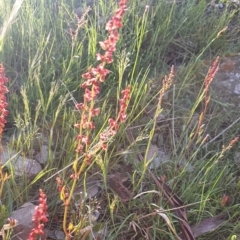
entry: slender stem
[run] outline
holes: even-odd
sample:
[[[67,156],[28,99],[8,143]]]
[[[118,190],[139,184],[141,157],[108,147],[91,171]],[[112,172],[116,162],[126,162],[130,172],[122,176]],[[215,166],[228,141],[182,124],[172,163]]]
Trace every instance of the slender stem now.
[[[64,208],[64,212],[63,225],[63,229],[66,236],[66,240],[69,240],[69,235],[67,227],[67,219],[69,207],[73,193],[75,189],[77,181],[77,179],[73,179],[73,182],[72,187],[70,191],[69,196],[67,198],[64,202],[65,207]]]

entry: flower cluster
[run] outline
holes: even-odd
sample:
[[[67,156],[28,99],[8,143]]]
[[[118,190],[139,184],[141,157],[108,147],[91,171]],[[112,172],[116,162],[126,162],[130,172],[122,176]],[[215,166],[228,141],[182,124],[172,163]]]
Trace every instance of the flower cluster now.
[[[44,223],[48,222],[47,213],[48,206],[47,205],[47,200],[46,195],[41,188],[39,191],[39,201],[38,199],[39,204],[35,209],[35,213],[33,217],[34,227],[31,231],[29,235],[27,240],[34,240],[38,239],[39,236],[43,236],[44,234],[43,227],[44,229]]]
[[[127,117],[126,113],[127,107],[127,103],[129,102],[130,98],[130,91],[131,89],[129,84],[126,89],[122,90],[121,95],[122,93],[122,98],[120,100],[120,110],[118,116],[118,117],[120,121],[120,122],[124,122],[125,121]]]
[[[0,152],[2,152],[2,147],[1,143],[2,139],[2,135],[6,121],[6,119],[5,119],[8,114],[8,112],[6,109],[6,108],[8,104],[6,100],[6,96],[5,95],[8,91],[7,87],[4,84],[8,82],[8,78],[5,77],[4,70],[5,70],[2,64],[0,64]],[[3,173],[2,162],[0,157],[0,202],[1,200],[2,194],[5,181],[11,177],[6,173]]]
[[[120,109],[117,116],[116,120],[112,118],[111,118],[108,120],[109,128],[108,128],[100,134],[100,139],[102,142],[102,148],[106,150],[107,149],[107,145],[105,144],[109,139],[110,138],[115,135],[119,127],[119,122],[123,122],[125,121],[127,116],[126,112],[129,100],[130,100],[130,86],[127,86],[127,88],[121,91],[122,98],[120,100]]]
[[[99,42],[100,46],[104,52],[103,54],[97,53],[96,57],[99,64],[95,67],[91,67],[86,73],[82,74],[83,79],[85,79],[81,86],[84,90],[83,99],[83,103],[77,103],[75,106],[77,110],[81,111],[81,119],[79,123],[75,124],[75,127],[80,128],[79,133],[77,137],[78,143],[76,150],[77,153],[87,152],[87,148],[91,143],[89,138],[89,134],[83,134],[82,131],[83,129],[87,130],[91,130],[95,128],[95,125],[91,118],[100,114],[100,108],[94,108],[94,102],[98,96],[100,92],[100,84],[105,81],[106,77],[110,72],[105,66],[113,62],[113,54],[116,49],[116,45],[119,38],[119,34],[118,29],[122,27],[122,19],[124,14],[126,10],[126,4],[127,0],[121,0],[119,3],[119,7],[113,16],[106,25],[106,29],[109,34],[108,38],[104,41]],[[127,105],[126,101],[129,97],[130,86],[122,94],[126,95],[122,100],[121,98],[119,115],[120,117],[120,121],[123,122],[126,118],[125,110]],[[111,119],[109,119],[109,123],[112,129],[112,131],[116,131],[117,127],[113,127],[114,121]],[[112,133],[109,135],[113,135]]]
[[[5,95],[8,91],[7,87],[4,84],[8,82],[8,78],[5,77],[4,70],[5,70],[2,64],[0,64],[0,140],[2,135],[2,134],[6,121],[5,119],[8,114],[8,110],[7,112],[6,108],[8,104],[6,100],[6,96]]]
[[[205,85],[205,89],[206,87],[208,89],[211,83],[219,69],[219,57],[217,57],[210,68],[208,72],[204,82]]]
[[[64,205],[68,204],[66,200],[68,199],[69,193],[65,185],[64,186],[62,180],[58,177],[56,178],[57,186],[58,190],[60,194],[60,199],[63,201]],[[75,178],[75,174],[73,174],[69,177],[73,179]]]
[[[63,188],[63,184],[62,180],[58,177],[56,179],[57,183],[58,191],[61,192]]]
[[[103,149],[107,149],[107,144],[111,139],[111,138],[117,131],[119,122],[125,121],[126,117],[126,110],[130,96],[130,85],[126,89],[122,91],[122,96],[120,102],[120,108],[116,120],[112,119],[109,119],[108,126],[100,135],[99,142],[92,147],[92,136],[95,125],[93,119],[96,116],[100,115],[100,109],[95,106],[96,99],[99,96],[101,83],[105,82],[106,78],[110,72],[105,66],[113,62],[113,55],[116,49],[116,45],[119,38],[119,34],[118,29],[122,27],[122,19],[126,9],[126,4],[128,0],[120,0],[119,7],[105,27],[108,32],[108,37],[105,41],[99,42],[101,48],[103,53],[97,53],[96,58],[98,62],[97,67],[90,67],[86,73],[82,74],[84,81],[81,85],[81,88],[84,89],[83,101],[75,104],[75,108],[80,112],[81,116],[79,121],[73,126],[78,129],[77,142],[75,159],[73,163],[73,168],[74,172],[70,177],[72,180],[72,185],[68,193],[64,190],[67,189],[62,184],[61,180],[57,178],[58,188],[60,192],[60,197],[64,204],[63,229],[67,239],[71,239],[71,229],[67,223],[70,205],[79,177],[84,171],[86,166],[91,164],[97,152]],[[78,160],[83,158],[83,162]],[[82,157],[79,157],[80,153]]]

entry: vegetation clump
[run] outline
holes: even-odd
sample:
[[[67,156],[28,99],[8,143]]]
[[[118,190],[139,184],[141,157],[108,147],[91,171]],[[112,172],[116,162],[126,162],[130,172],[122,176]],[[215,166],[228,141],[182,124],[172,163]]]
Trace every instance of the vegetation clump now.
[[[201,239],[237,239],[239,235],[239,196],[238,134],[239,123],[238,110],[218,98],[212,85],[221,67],[222,60],[239,52],[238,8],[225,1],[215,3],[204,0],[178,1],[123,0],[115,1],[94,1],[78,2],[74,0],[46,1],[35,0],[29,1],[0,1],[0,23],[2,27],[0,34],[0,148],[0,239],[5,240],[18,238],[27,239]],[[33,213],[30,220],[28,213]]]

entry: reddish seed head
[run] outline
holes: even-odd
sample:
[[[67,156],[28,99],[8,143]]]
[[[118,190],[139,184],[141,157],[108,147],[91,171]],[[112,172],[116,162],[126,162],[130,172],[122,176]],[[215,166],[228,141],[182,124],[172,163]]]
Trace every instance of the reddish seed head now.
[[[43,232],[44,224],[42,223],[46,223],[48,221],[47,214],[47,209],[48,209],[47,205],[47,201],[46,194],[40,188],[39,193],[39,204],[40,205],[36,206],[35,211],[33,218],[34,224],[35,226],[31,231],[29,235],[27,240],[37,239],[36,238],[36,237],[44,235],[44,230]],[[60,185],[61,183],[61,181],[58,177],[57,179],[56,179]]]
[[[88,79],[92,78],[91,73],[89,72],[82,74],[82,76],[84,79]]]
[[[117,121],[111,118],[108,120],[109,125],[112,129],[117,130],[118,129],[118,125]]]
[[[108,145],[103,143],[102,145],[102,149],[106,151],[108,147]]]
[[[5,70],[2,64],[0,64],[0,139],[6,122],[5,118],[8,114],[8,110],[7,112],[6,108],[8,105],[8,103],[6,101],[6,97],[5,95],[8,91],[7,87],[4,84],[8,82],[8,78],[5,77],[5,73],[4,72]]]
[[[95,108],[97,109],[92,109],[90,112],[90,113],[92,117],[96,116],[100,114],[100,108]]]
[[[125,7],[127,2],[129,1],[127,0],[120,0],[119,5],[121,7]]]
[[[120,0],[119,5],[119,9],[117,9],[110,21],[106,24],[106,28],[109,34],[108,38],[104,41],[99,42],[100,46],[104,52],[102,53],[97,53],[96,56],[97,61],[100,61],[99,65],[95,68],[89,68],[87,72],[81,75],[85,80],[81,86],[84,90],[84,94],[83,95],[84,99],[83,103],[76,104],[76,108],[79,110],[84,110],[81,116],[81,120],[76,124],[74,126],[80,129],[80,133],[85,129],[91,130],[95,128],[95,125],[91,118],[100,114],[100,108],[94,108],[94,102],[97,98],[100,92],[100,83],[105,81],[106,77],[111,72],[104,66],[113,62],[113,53],[115,52],[116,48],[117,41],[119,40],[119,34],[118,29],[122,27],[122,19],[124,14],[126,10],[126,6],[127,0]],[[120,107],[117,119],[109,119],[109,126],[108,130],[100,134],[100,139],[103,143],[102,149],[107,149],[107,145],[105,144],[111,137],[115,135],[118,129],[119,125],[119,121],[124,122],[127,116],[126,114],[127,102],[129,99],[130,91],[130,87],[127,87],[122,93],[122,97],[120,101]],[[82,135],[77,137],[78,142],[76,152],[79,153],[84,151],[84,146],[87,150],[90,143],[90,139],[85,139]],[[87,134],[87,136],[91,136],[91,134]]]
[[[93,75],[98,77],[99,81],[103,82],[105,81],[105,77],[111,72],[109,70],[105,68],[103,64],[99,64],[96,68],[92,68],[91,71],[91,72]],[[97,85],[96,83],[95,85]]]
[[[84,104],[82,103],[78,103],[75,105],[76,109],[81,110],[85,109],[84,108]]]

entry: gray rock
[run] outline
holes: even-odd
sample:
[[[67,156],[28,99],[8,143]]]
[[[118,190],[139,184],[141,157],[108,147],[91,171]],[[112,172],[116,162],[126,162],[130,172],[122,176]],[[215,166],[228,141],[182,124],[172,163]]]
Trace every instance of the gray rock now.
[[[20,154],[10,149],[8,146],[4,145],[3,146],[3,151],[1,155],[1,157],[3,165],[6,165],[6,167],[11,168],[13,169],[15,177],[16,176],[22,176],[26,174],[27,177],[31,177],[37,175],[42,169],[40,164],[35,160],[27,158],[20,156]]]
[[[40,149],[40,152],[36,154],[35,159],[36,157],[36,159],[39,163],[44,164],[47,162],[48,158],[48,146],[44,145],[42,145]]]

